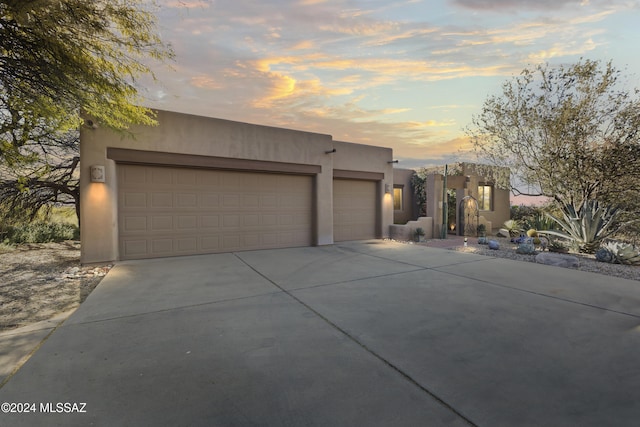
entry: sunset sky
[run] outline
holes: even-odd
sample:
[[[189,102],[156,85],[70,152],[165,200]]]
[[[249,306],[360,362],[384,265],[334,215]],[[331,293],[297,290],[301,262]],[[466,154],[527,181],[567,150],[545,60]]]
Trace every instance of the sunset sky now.
[[[330,134],[336,140],[391,147],[400,167],[410,168],[470,159],[464,130],[489,94],[500,93],[501,84],[527,67],[540,63],[569,64],[581,58],[610,60],[640,87],[640,0],[366,0],[157,0],[161,36],[176,50],[175,64],[155,67],[159,82],[144,82],[147,105],[164,109],[252,123]]]

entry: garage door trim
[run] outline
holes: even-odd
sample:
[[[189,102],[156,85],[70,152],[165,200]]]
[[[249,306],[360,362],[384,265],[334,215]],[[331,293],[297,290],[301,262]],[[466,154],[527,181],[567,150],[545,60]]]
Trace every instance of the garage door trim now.
[[[316,165],[245,159],[174,153],[107,147],[107,158],[116,161],[117,163],[161,166],[203,168],[252,172],[272,173],[304,175],[316,175],[322,172],[322,165]]]
[[[348,170],[334,169],[333,172],[333,179],[348,179],[359,180],[376,181],[380,181],[384,180],[384,173]]]

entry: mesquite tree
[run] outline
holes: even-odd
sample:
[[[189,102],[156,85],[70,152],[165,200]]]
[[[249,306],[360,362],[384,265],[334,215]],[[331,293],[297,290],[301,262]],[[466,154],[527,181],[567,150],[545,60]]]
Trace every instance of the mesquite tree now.
[[[162,43],[156,31],[156,18],[149,6],[151,2],[140,0],[2,0],[0,4],[0,94],[23,100],[26,111],[38,117],[63,119],[78,119],[79,108],[97,119],[102,125],[122,130],[135,123],[153,124],[153,118],[149,109],[140,107],[136,80],[143,75],[154,75],[148,61],[170,59],[173,55],[171,48]]]
[[[33,218],[40,209],[54,204],[69,203],[79,207],[78,177],[79,155],[78,127],[81,122],[81,112],[88,114],[103,126],[122,131],[134,124],[155,124],[152,110],[141,106],[136,81],[140,76],[153,75],[151,64],[173,58],[172,48],[162,42],[156,30],[156,19],[149,0],[0,0],[0,215],[12,215],[26,219]]]
[[[603,64],[598,61],[582,60],[574,65],[554,67],[541,65],[525,70],[517,77],[504,83],[501,94],[487,97],[481,113],[473,118],[473,124],[466,129],[480,158],[495,165],[509,167],[519,182],[529,185],[526,192],[514,185],[513,191],[522,194],[547,196],[561,202],[581,206],[586,200],[593,199],[622,202],[629,197],[640,195],[640,117],[640,102],[637,89],[629,90],[622,85],[620,72],[609,63]]]
[[[584,59],[572,65],[553,67],[546,64],[523,70],[521,74],[503,84],[501,94],[488,97],[485,101],[481,113],[474,117],[472,123],[467,129],[479,158],[490,164],[509,167],[517,181],[512,187],[513,193],[546,196],[556,200],[560,206],[573,206],[577,212],[589,201],[596,200],[610,206],[623,207],[627,220],[638,216],[640,209],[640,103],[639,90],[626,87],[627,79],[610,63]]]

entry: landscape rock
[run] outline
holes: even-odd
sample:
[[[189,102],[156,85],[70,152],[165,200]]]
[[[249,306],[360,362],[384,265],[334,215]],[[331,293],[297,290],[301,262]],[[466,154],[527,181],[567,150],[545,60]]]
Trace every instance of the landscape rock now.
[[[509,230],[502,228],[497,232],[497,236],[500,237],[504,237],[509,238],[510,236]]]
[[[529,241],[528,242],[522,243],[519,244],[516,250],[516,253],[521,254],[534,254],[535,252],[535,247],[533,243]],[[526,240],[530,240],[532,239],[528,239]]]
[[[536,263],[537,263],[562,267],[574,267],[574,268],[579,266],[579,262],[578,258],[573,256],[555,253],[543,252],[536,255],[535,259]]]
[[[489,240],[488,245],[489,249],[496,250],[500,249],[499,248],[499,244],[497,241],[493,240]]]

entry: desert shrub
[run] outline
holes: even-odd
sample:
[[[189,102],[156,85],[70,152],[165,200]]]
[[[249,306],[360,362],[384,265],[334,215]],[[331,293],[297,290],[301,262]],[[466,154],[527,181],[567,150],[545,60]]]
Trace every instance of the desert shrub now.
[[[553,230],[557,229],[556,222],[547,215],[542,211],[533,216],[525,218],[523,222],[524,222],[524,229],[531,229],[543,231],[544,230]]]
[[[37,222],[28,224],[16,224],[6,225],[0,228],[2,233],[2,239],[5,244],[34,243],[61,242],[67,240],[77,240],[79,237],[79,230],[77,226],[66,223],[54,223]]]
[[[525,223],[529,217],[533,217],[541,213],[539,208],[535,206],[519,205],[513,205],[510,209],[510,217],[511,219],[521,223]]]

